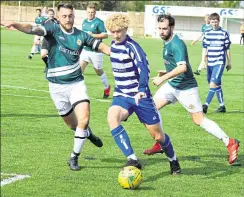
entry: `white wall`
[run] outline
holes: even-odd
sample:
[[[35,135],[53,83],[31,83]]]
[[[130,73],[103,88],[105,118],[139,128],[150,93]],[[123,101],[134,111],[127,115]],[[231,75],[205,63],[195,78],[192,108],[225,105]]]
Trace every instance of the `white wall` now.
[[[166,12],[170,13],[174,16],[176,21],[175,32],[181,35],[183,40],[193,40],[199,37],[201,30],[201,26],[205,23],[204,18],[205,14],[210,14],[216,12],[221,16],[221,23],[224,18],[227,18],[227,24],[225,28],[227,27],[227,31],[229,31],[232,43],[239,43],[240,37],[239,28],[240,30],[240,22],[244,17],[244,10],[242,9],[215,8],[194,7],[178,6],[169,6],[149,5],[145,5],[144,29],[144,35],[150,35],[158,38],[157,21],[157,16]]]

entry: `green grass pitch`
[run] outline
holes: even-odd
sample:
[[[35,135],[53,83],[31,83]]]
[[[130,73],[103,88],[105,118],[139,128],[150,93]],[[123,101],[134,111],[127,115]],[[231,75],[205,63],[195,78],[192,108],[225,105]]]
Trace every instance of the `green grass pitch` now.
[[[143,177],[143,182],[138,190],[132,191],[122,189],[116,180],[121,167],[125,164],[126,159],[117,147],[110,133],[106,118],[111,100],[111,96],[107,102],[102,102],[103,88],[99,78],[90,65],[86,68],[85,79],[91,99],[91,116],[90,125],[94,132],[102,138],[104,145],[101,149],[95,147],[87,140],[79,160],[82,170],[78,172],[70,171],[66,163],[72,150],[73,144],[73,133],[66,126],[63,121],[57,114],[48,92],[48,84],[43,73],[44,65],[39,55],[35,55],[32,60],[27,59],[33,40],[33,36],[14,31],[1,29],[1,172],[9,174],[17,174],[30,175],[31,177],[1,187],[1,196],[6,197],[88,197],[123,197],[127,196],[154,197],[164,196],[169,197],[244,197],[244,150],[242,144],[240,145],[238,166],[229,166],[227,160],[227,150],[222,142],[216,139],[192,123],[190,116],[180,104],[170,105],[161,110],[165,131],[170,135],[182,168],[182,175],[174,177],[169,174],[169,163],[164,155],[143,156],[143,150],[151,146],[154,142],[136,116],[132,115],[123,125],[128,132],[136,155],[140,158],[144,167],[142,171]],[[223,90],[227,111],[224,115],[214,113],[218,105],[216,95],[210,106],[207,117],[217,122],[226,132],[229,136],[237,138],[244,143],[244,60],[243,56],[244,48],[238,45],[231,45],[232,61],[232,70],[223,74]],[[157,70],[164,68],[162,58],[162,39],[149,39],[135,38],[146,52],[150,63],[151,77],[155,76]],[[190,47],[190,42],[186,42],[190,60],[193,70],[196,70],[201,58],[201,43]],[[198,82],[201,99],[204,103],[208,90],[208,85],[206,81],[206,71],[203,71],[200,76],[195,76]],[[104,68],[107,73],[110,84],[114,85],[113,77],[108,57],[105,57]],[[152,85],[150,79],[150,87],[153,94],[158,89]],[[111,37],[104,42],[110,43]],[[4,175],[0,179],[6,179]]]

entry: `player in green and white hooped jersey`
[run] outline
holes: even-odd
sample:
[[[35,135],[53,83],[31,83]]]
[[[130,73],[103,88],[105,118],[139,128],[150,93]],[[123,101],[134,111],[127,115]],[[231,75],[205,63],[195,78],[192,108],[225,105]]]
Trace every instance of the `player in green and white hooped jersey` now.
[[[35,35],[34,38],[33,46],[32,47],[30,55],[29,53],[28,59],[32,59],[33,55],[36,53],[40,53],[41,48],[40,47],[41,40],[41,36]],[[41,25],[44,20],[46,20],[46,17],[41,16],[41,9],[36,9],[37,17],[35,19],[35,24],[37,25]]]
[[[103,69],[103,54],[95,51],[89,47],[84,47],[84,49],[81,54],[80,57],[80,62],[82,70],[83,74],[84,73],[86,66],[90,63],[92,64],[94,69],[96,73],[100,78],[100,79],[104,86],[104,93],[103,98],[107,98],[109,96],[110,92],[110,86],[108,82],[107,76]],[[102,41],[102,39],[108,38],[107,32],[103,21],[100,19],[96,17],[96,9],[95,5],[89,4],[86,9],[87,13],[87,18],[83,21],[82,26],[82,30],[86,32],[92,36],[93,37]]]
[[[160,37],[164,40],[163,58],[165,63],[166,71],[159,72],[158,76],[153,78],[153,84],[158,86],[164,82],[167,82],[162,85],[154,95],[154,99],[156,106],[158,110],[171,103],[175,103],[177,101],[188,111],[191,116],[194,123],[204,129],[215,137],[223,142],[228,149],[229,153],[229,163],[231,164],[235,162],[237,158],[237,153],[239,145],[238,141],[232,138],[229,138],[221,128],[213,121],[204,116],[200,99],[198,91],[198,86],[193,74],[189,61],[187,49],[185,43],[180,39],[173,32],[175,26],[175,22],[174,18],[168,15],[160,15],[158,18],[158,29]],[[162,151],[160,147],[157,143],[150,149],[143,152],[146,154],[152,154],[157,153]]]
[[[205,24],[203,24],[201,30],[201,34],[196,40],[192,41],[191,45],[195,45],[195,43],[201,39],[202,39],[203,35],[205,30],[212,28],[211,24],[210,26],[209,14],[206,14],[204,20],[205,18]],[[206,60],[204,63],[200,63],[198,68],[196,72],[194,72],[194,74],[199,75],[200,75],[201,70],[204,68],[206,68]]]
[[[110,56],[110,48],[100,41],[95,39],[86,33],[73,27],[74,21],[74,13],[72,5],[68,4],[60,4],[57,9],[58,11],[58,17],[60,24],[52,23],[54,24],[47,24],[43,26],[34,26],[30,24],[22,24],[14,22],[1,24],[6,27],[13,27],[20,31],[29,34],[33,34],[45,37],[50,44],[47,78],[49,82],[49,91],[52,99],[60,115],[69,128],[75,130],[73,151],[68,162],[70,166],[71,170],[80,170],[78,163],[78,157],[86,139],[87,138],[94,144],[100,148],[103,144],[101,139],[95,136],[88,127],[90,114],[90,102],[87,94],[87,90],[81,71],[79,60],[79,55],[84,46],[88,46],[94,49],[102,52]]]

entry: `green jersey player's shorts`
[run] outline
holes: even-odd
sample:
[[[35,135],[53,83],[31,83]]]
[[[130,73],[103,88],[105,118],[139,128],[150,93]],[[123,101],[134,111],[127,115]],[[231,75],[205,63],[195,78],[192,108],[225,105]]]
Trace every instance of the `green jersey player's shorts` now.
[[[80,55],[80,61],[84,61],[88,63],[91,63],[92,64],[94,68],[98,69],[102,69],[103,65],[103,58],[104,54],[102,53],[97,52],[93,51],[90,51],[83,49]]]
[[[157,91],[153,97],[154,101],[159,100],[165,100],[173,104],[177,102],[178,101],[188,112],[192,113],[201,112],[202,110],[202,106],[198,90],[198,87],[194,87],[189,89],[183,90],[178,90],[174,88],[167,82],[168,83],[163,84]]]
[[[50,95],[55,105],[59,115],[63,117],[68,115],[72,112],[76,105],[82,102],[86,102],[90,103],[89,96],[88,98],[87,88],[85,84],[84,80],[81,81],[69,84],[58,84],[49,82],[49,89]]]

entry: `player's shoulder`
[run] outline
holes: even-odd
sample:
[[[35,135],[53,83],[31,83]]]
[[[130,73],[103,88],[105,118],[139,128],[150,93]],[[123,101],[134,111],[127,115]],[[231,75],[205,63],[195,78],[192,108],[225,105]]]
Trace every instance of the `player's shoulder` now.
[[[103,20],[99,19],[101,18],[96,17],[95,20],[96,21],[102,23],[104,23]]]

